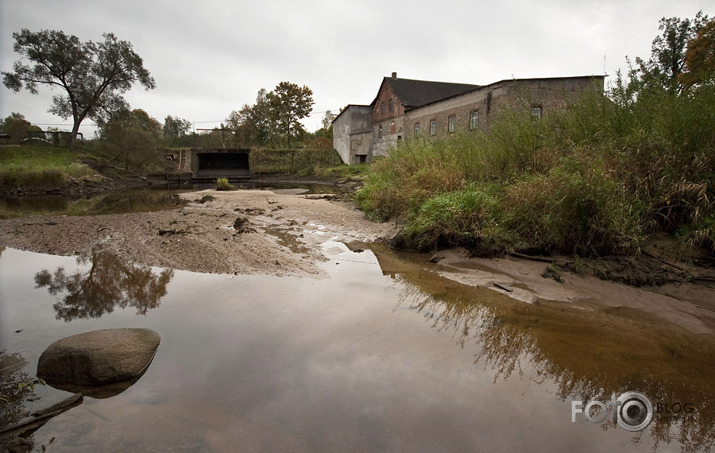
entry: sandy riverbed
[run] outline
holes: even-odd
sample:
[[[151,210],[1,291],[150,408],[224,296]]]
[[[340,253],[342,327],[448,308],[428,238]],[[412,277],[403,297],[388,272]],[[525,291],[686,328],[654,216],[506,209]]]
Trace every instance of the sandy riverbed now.
[[[254,190],[223,192],[207,190],[180,195],[187,203],[180,208],[166,211],[79,217],[31,215],[19,218],[0,220],[0,244],[19,249],[58,255],[82,254],[98,244],[125,259],[156,266],[207,273],[276,275],[319,278],[324,276],[317,263],[326,259],[318,245],[330,239],[345,242],[372,242],[392,237],[397,232],[394,223],[375,223],[365,218],[352,202],[330,200],[323,196]],[[594,304],[607,307],[629,307],[649,312],[698,334],[715,334],[715,284],[706,282],[661,285],[655,288],[641,288],[565,273],[563,283],[541,277],[549,264],[512,258],[490,259],[470,258],[462,250],[440,252],[443,259],[437,264],[425,263],[427,268],[446,278],[468,285],[489,287],[524,302],[555,301],[566,304]]]
[[[156,266],[208,273],[316,276],[320,273],[316,263],[324,259],[317,245],[331,238],[340,241],[373,241],[389,237],[395,233],[394,224],[369,222],[352,202],[332,201],[318,195],[299,195],[258,190],[242,190],[226,192],[207,190],[180,195],[189,203],[179,209],[155,212],[90,216],[31,216],[0,220],[0,244],[20,249],[59,255],[79,254],[100,243],[110,251],[124,258]],[[205,196],[213,199],[201,202]]]

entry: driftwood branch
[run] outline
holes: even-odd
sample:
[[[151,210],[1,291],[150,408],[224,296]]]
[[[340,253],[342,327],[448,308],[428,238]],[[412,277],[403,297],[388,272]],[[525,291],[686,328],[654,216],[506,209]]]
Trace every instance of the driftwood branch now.
[[[65,412],[73,407],[80,405],[84,399],[82,393],[77,393],[43,410],[36,411],[31,414],[32,418],[28,419],[16,424],[0,429],[0,436],[8,436],[21,434],[28,431],[37,429],[43,425],[52,418]]]
[[[510,252],[509,255],[518,258],[525,259],[533,261],[542,262],[552,264],[566,265],[573,264],[575,261],[560,258],[560,259],[528,255],[517,252]]]

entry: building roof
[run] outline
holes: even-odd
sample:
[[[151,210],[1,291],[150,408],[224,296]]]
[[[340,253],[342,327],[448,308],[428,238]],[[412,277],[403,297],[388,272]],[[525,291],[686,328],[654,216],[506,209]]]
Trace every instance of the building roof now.
[[[349,110],[357,108],[370,109],[371,107],[370,105],[348,104],[345,108],[341,109],[340,113],[331,121],[331,124],[336,122],[339,117],[340,117]]]
[[[402,103],[407,108],[416,108],[442,100],[470,92],[481,88],[481,86],[469,84],[440,82],[406,79],[391,77],[385,77],[382,83],[388,83]]]

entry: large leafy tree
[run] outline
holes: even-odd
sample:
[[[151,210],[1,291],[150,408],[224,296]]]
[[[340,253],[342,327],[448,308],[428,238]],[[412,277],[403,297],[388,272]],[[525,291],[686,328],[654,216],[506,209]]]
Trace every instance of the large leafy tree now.
[[[307,117],[310,113],[314,104],[312,90],[306,86],[301,87],[296,84],[288,82],[280,82],[273,91],[268,94],[267,97],[270,107],[271,119],[275,129],[275,135],[278,142],[287,145],[293,140],[298,139],[306,132],[300,120]]]
[[[103,147],[109,154],[114,155],[113,159],[119,162],[125,170],[140,171],[160,167],[163,163],[162,159],[161,146],[163,138],[163,126],[142,109],[136,109],[131,111],[123,110],[114,113],[108,120],[104,122],[100,130]]]
[[[169,115],[164,119],[163,131],[164,137],[170,144],[182,137],[186,136],[191,129],[191,123],[187,120]]]
[[[302,86],[288,82],[280,82],[271,93],[262,88],[258,93],[256,102],[253,106],[245,105],[238,111],[231,112],[227,120],[227,124],[237,135],[241,135],[244,140],[254,144],[264,145],[287,146],[292,142],[305,134],[305,129],[299,121],[310,114],[313,105],[312,90],[306,86]]]
[[[270,105],[267,98],[267,90],[261,89],[257,92],[256,103],[253,105],[244,104],[240,110],[231,112],[226,121],[226,126],[233,130],[239,141],[245,144],[267,145],[273,140],[273,129],[271,119]]]
[[[5,86],[18,93],[23,87],[33,94],[38,94],[38,86],[45,85],[62,90],[63,94],[53,96],[50,112],[65,119],[72,118],[73,126],[70,141],[71,149],[76,145],[76,136],[82,121],[86,118],[101,122],[113,112],[128,107],[122,95],[137,83],[148,89],[155,88],[155,82],[148,70],[144,68],[142,58],[133,51],[131,43],[119,40],[111,33],[104,34],[104,41],[97,44],[91,41],[81,42],[75,35],[66,35],[63,31],[43,30],[36,33],[23,28],[19,33],[13,33],[14,51],[23,57],[14,63],[13,72],[2,72]],[[29,60],[30,65],[24,63]]]
[[[679,82],[685,69],[686,49],[689,43],[707,23],[708,17],[700,11],[693,19],[683,19],[676,17],[661,19],[659,27],[661,34],[656,37],[652,43],[650,60],[645,61],[640,59],[636,59],[644,83],[654,85],[662,86],[671,92],[678,93],[682,91],[683,85]]]
[[[689,42],[685,56],[685,71],[679,75],[679,80],[684,86],[689,87],[695,85],[699,85],[715,80],[715,19],[711,19],[708,23],[699,30],[697,36]]]

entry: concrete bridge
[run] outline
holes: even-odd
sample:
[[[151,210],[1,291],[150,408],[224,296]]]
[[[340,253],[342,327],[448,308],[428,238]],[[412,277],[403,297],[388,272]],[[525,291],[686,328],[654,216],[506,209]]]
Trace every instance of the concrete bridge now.
[[[250,159],[249,161],[250,149],[212,149],[192,148],[175,151],[167,158],[177,160],[178,168],[178,173],[183,174],[191,173],[193,180],[210,180],[214,181],[219,178],[226,178],[230,180],[251,178]]]

